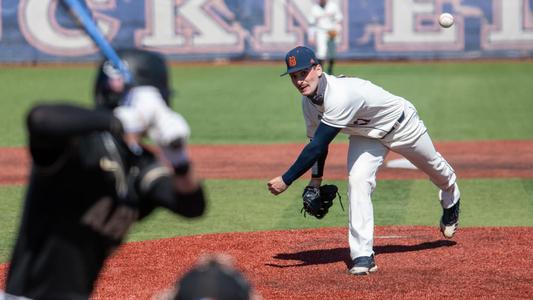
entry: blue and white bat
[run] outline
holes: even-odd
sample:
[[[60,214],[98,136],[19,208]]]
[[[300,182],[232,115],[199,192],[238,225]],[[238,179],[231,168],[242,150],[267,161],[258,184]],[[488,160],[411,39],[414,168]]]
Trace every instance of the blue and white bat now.
[[[81,24],[83,28],[97,46],[102,52],[105,57],[113,64],[116,69],[120,71],[126,83],[131,83],[132,77],[126,66],[115,51],[99,29],[87,10],[86,6],[80,2],[81,0],[62,0],[63,3],[70,12],[71,16],[75,17],[77,22]]]

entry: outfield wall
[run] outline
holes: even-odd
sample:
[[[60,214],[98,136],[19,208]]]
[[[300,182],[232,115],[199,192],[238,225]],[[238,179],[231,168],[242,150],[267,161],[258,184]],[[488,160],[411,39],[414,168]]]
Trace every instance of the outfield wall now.
[[[310,7],[315,0],[86,0],[94,18],[115,48],[134,47],[154,50],[167,54],[171,60],[256,59],[281,59],[286,51],[298,44],[306,44]],[[337,0],[344,14],[343,30],[338,39],[339,57],[343,59],[421,59],[533,57],[533,0]],[[0,62],[94,61],[100,58],[98,50],[83,32],[75,27],[57,4],[57,0],[0,0]],[[435,18],[442,12],[449,12],[455,15],[456,24],[449,29],[439,28]]]

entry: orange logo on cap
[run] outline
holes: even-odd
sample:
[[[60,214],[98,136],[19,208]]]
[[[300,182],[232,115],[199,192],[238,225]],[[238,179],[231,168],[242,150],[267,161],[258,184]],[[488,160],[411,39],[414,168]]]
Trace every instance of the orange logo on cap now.
[[[288,59],[288,63],[289,67],[292,67],[296,66],[297,62],[296,61],[296,57],[294,56],[290,56]]]

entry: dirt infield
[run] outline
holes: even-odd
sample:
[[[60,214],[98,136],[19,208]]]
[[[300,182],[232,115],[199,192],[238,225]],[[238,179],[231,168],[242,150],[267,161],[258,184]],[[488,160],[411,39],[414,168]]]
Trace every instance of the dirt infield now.
[[[209,179],[269,179],[282,173],[293,161],[303,146],[298,144],[284,144],[280,145],[192,145],[190,152],[201,177]],[[476,142],[452,142],[438,143],[437,148],[455,168],[459,178],[479,178],[502,177],[533,178],[533,141],[480,141]],[[0,148],[0,184],[24,184],[27,176],[29,160],[26,150],[22,148]],[[347,144],[331,144],[326,166],[325,175],[328,179],[346,179],[346,169]],[[426,178],[424,174],[418,170],[406,169],[395,169],[384,166],[377,175],[379,179],[393,179]],[[391,153],[386,161],[400,158],[397,154]]]
[[[345,228],[337,228],[201,235],[131,243],[124,245],[109,262],[101,276],[93,299],[149,299],[172,285],[175,280],[191,267],[201,254],[223,252],[237,258],[237,266],[247,276],[264,299],[480,299],[533,299],[533,259],[533,228],[514,227],[504,228],[471,228],[461,229],[453,240],[443,240],[437,228],[403,226],[399,227],[377,227],[375,245],[378,272],[369,276],[358,277],[346,274],[349,258]],[[4,273],[5,265],[0,265],[0,274]]]
[[[531,258],[533,246],[533,228],[494,228],[462,229],[454,240],[443,240],[436,228],[420,227],[377,227],[375,247],[378,272],[366,277],[355,277],[345,273],[350,260],[345,228],[332,228],[305,230],[221,234],[174,238],[126,245],[110,263],[98,286],[95,299],[125,299],[126,294],[136,299],[144,299],[171,285],[177,276],[189,268],[200,254],[222,250],[238,259],[238,266],[248,276],[264,299],[442,299],[446,298],[457,299],[491,298],[496,299],[533,299],[533,262]],[[523,253],[523,255],[506,255],[509,253]],[[158,253],[155,257],[146,253]]]
[[[345,274],[350,260],[345,228],[337,228],[201,235],[125,244],[109,262],[98,283],[93,299],[148,299],[169,286],[192,265],[202,253],[223,252],[235,256],[239,268],[247,275],[264,299],[440,299],[446,298],[465,299],[533,299],[533,227],[483,228],[462,228],[453,240],[443,240],[436,227],[405,226],[397,227],[376,227],[375,249],[379,271],[371,276],[357,277]],[[191,154],[202,177],[210,179],[267,179],[282,173],[303,146],[288,144],[284,145],[222,145],[214,146],[192,145]],[[504,177],[533,178],[533,141],[486,141],[482,142],[457,142],[439,143],[437,147],[455,168],[460,178],[479,178]],[[25,184],[29,162],[27,153],[22,148],[5,148],[0,150],[0,184]],[[344,179],[347,144],[334,144],[330,149],[325,176],[331,179]],[[395,169],[384,166],[378,177],[382,179],[425,178],[419,170]],[[6,264],[0,266],[0,287],[3,286]],[[399,158],[396,154],[391,154],[386,162]]]

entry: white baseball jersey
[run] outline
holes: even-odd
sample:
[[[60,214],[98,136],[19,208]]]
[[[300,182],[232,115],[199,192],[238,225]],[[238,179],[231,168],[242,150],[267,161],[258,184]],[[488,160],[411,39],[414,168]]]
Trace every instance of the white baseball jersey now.
[[[321,81],[318,93],[322,93],[324,100],[324,105],[313,104],[306,96],[302,97],[302,106],[307,129],[307,137],[312,137],[320,121],[332,127],[341,128],[341,132],[350,135],[355,135],[378,139],[383,138],[393,127],[402,114],[408,112],[406,108],[413,105],[401,97],[394,95],[369,81],[353,77],[338,78],[324,73],[327,83],[326,87]],[[424,132],[420,130],[419,135]]]
[[[338,31],[339,29],[338,25],[343,17],[338,5],[334,0],[329,0],[323,8],[317,4],[313,5],[311,12],[311,18],[310,23],[315,30],[320,31],[326,31],[333,30]]]
[[[166,146],[177,138],[188,139],[190,135],[190,129],[184,118],[179,114],[169,108],[163,99],[157,88],[150,86],[139,86],[131,89],[126,96],[126,105],[120,106],[115,109],[114,113],[122,122],[125,132],[141,133],[146,132],[151,139],[160,146]]]
[[[318,59],[326,59],[328,55],[328,43],[329,39],[328,35],[328,31],[334,31],[338,34],[341,29],[340,23],[343,17],[338,5],[335,1],[329,0],[324,7],[322,7],[316,3],[312,8],[311,13],[310,26],[308,34],[315,39],[316,45],[316,55]],[[330,50],[330,55],[335,55],[331,52]]]
[[[126,96],[125,104],[114,109],[114,114],[121,122],[124,128],[125,132],[142,134],[147,133],[148,137],[160,147],[165,157],[175,166],[188,161],[188,156],[184,147],[178,148],[172,147],[172,143],[178,139],[185,143],[190,135],[190,128],[185,119],[179,114],[168,107],[157,88],[150,86],[139,86],[131,89]]]
[[[440,189],[439,198],[443,208],[448,208],[457,203],[460,194],[454,170],[442,156],[436,151],[427,131],[416,110],[410,102],[385,90],[369,81],[357,78],[338,78],[324,73],[319,82],[316,95],[312,99],[304,96],[301,100],[308,137],[312,138],[320,122],[332,127],[340,128],[342,132],[349,135],[349,142],[347,163],[349,210],[349,236],[350,254],[352,259],[362,256],[369,256],[373,254],[374,217],[371,196],[376,186],[376,173],[390,150],[401,154],[419,169],[428,175],[431,181]],[[316,104],[320,100],[324,102],[320,105]]]

